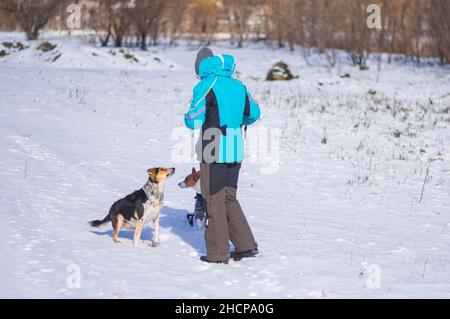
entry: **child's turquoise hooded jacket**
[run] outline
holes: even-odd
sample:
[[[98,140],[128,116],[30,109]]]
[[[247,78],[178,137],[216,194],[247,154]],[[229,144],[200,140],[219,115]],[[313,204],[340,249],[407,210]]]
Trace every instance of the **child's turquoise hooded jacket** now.
[[[202,151],[206,149],[203,159],[203,163],[232,163],[241,162],[244,157],[244,144],[242,132],[242,126],[251,125],[260,118],[260,108],[240,81],[231,77],[235,70],[235,59],[230,55],[220,55],[207,58],[200,63],[199,72],[201,80],[193,91],[193,99],[189,110],[185,115],[185,123],[187,127],[194,130],[202,128],[203,135]],[[212,152],[214,158],[211,162],[205,154],[212,148],[207,145],[214,142],[214,137],[210,138],[207,130],[211,128],[219,134],[219,143],[212,143],[217,150]]]

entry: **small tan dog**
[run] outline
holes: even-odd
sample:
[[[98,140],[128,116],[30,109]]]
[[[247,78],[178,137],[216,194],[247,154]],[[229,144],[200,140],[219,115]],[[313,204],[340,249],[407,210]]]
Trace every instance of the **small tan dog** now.
[[[190,225],[193,226],[195,221],[195,223],[200,230],[205,224],[207,215],[206,205],[202,196],[201,191],[201,185],[200,180],[201,172],[195,170],[197,169],[193,168],[191,174],[185,177],[184,181],[183,181],[178,184],[180,188],[193,188],[196,192],[194,214],[187,214],[187,218]]]
[[[195,171],[197,170],[193,167],[190,175],[186,176],[184,180],[178,184],[180,188],[184,189],[185,188],[194,188],[197,193],[197,194],[201,194],[200,173],[200,171]]]

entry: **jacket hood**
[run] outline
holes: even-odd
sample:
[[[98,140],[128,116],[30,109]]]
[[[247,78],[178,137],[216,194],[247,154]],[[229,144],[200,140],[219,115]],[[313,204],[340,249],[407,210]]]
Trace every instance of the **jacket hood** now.
[[[214,55],[210,48],[205,47],[201,47],[196,56],[195,64],[194,65],[195,71],[198,76],[199,72],[199,67],[200,63],[206,58],[211,57],[215,56]]]
[[[233,56],[229,55],[218,55],[220,56],[215,56],[204,59],[200,64],[199,70],[199,74],[202,79],[212,75],[215,76],[220,76],[231,77],[235,70],[235,60]]]

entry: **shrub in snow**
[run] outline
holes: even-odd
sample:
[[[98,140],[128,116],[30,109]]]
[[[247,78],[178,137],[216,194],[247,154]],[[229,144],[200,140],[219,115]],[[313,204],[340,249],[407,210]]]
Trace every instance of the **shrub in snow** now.
[[[279,61],[270,69],[267,75],[266,80],[266,81],[270,81],[291,80],[297,78],[298,78],[298,76],[294,76],[286,63]]]
[[[43,42],[42,45],[41,43],[37,49],[40,50],[44,52],[48,52],[54,50],[56,47],[57,46],[49,42]]]
[[[123,56],[123,57],[131,62],[134,62],[139,63],[139,61],[133,54],[129,52],[124,50],[125,49],[120,48],[119,51]],[[115,55],[114,53],[113,55]]]
[[[26,49],[27,47],[20,42],[4,42],[3,41],[2,46],[7,49],[0,50],[0,57],[4,57],[12,53]]]
[[[10,49],[14,49],[18,51],[24,50],[26,47],[20,42],[4,42],[2,43],[4,47]]]

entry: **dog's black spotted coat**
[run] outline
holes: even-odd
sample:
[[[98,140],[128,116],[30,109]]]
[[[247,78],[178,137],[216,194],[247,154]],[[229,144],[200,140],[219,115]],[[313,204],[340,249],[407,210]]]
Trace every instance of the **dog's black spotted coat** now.
[[[164,197],[163,188],[163,184],[150,181],[149,179],[142,189],[137,190],[123,198],[116,201],[111,207],[107,216],[102,220],[95,220],[90,222],[89,224],[94,227],[98,227],[110,221],[111,221],[114,227],[117,221],[117,217],[120,213],[126,223],[125,228],[133,228],[138,220],[143,220],[145,224],[150,221],[153,221],[158,218],[159,212],[162,206]]]
[[[116,214],[120,213],[128,223],[134,224],[137,221],[145,217],[145,222],[153,220],[157,217],[164,198],[164,195],[158,183],[154,183],[149,180],[142,189],[138,190],[115,202],[111,207],[109,214],[112,221],[114,221]]]

